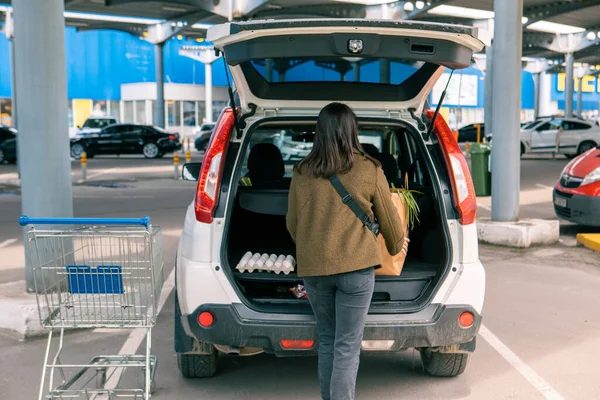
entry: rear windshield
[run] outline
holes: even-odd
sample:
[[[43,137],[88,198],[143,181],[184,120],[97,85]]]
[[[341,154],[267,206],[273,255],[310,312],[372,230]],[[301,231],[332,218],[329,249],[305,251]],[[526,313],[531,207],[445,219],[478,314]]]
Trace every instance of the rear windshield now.
[[[248,178],[252,175],[249,170],[248,165],[252,152],[256,152],[255,157],[260,159],[255,174],[265,172],[269,177],[269,182],[274,183],[274,176],[270,173],[277,169],[279,153],[284,162],[284,175],[276,178],[288,180],[277,183],[274,188],[289,187],[289,179],[293,174],[293,168],[300,160],[308,155],[312,149],[314,138],[314,125],[304,124],[296,125],[263,127],[256,130],[252,133],[242,157],[241,186],[257,186]],[[359,125],[359,139],[366,152],[381,162],[390,184],[394,183],[398,187],[402,185],[402,165],[411,164],[415,148],[414,141],[401,128],[382,125]],[[424,184],[424,177],[419,168],[409,168],[415,173],[411,173],[411,181],[420,184]],[[265,145],[272,148],[265,150]]]
[[[423,66],[424,62],[404,61],[393,61],[386,59],[356,57],[338,58],[316,57],[318,58],[283,58],[252,60],[251,65],[267,83],[282,82],[349,82],[380,83],[398,85],[404,82]]]

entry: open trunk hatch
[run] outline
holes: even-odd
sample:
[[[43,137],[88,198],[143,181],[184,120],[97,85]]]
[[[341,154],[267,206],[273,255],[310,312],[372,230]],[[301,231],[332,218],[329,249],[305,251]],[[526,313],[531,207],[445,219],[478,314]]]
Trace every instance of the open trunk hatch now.
[[[303,147],[311,144],[314,135],[315,121],[313,116],[295,120],[288,117],[266,118],[250,126],[242,142],[239,154],[229,155],[238,159],[236,171],[232,171],[234,184],[231,188],[221,256],[223,267],[250,306],[260,311],[294,313],[311,312],[307,300],[295,298],[289,290],[304,281],[293,272],[287,275],[270,272],[239,272],[236,267],[246,252],[271,255],[296,255],[295,244],[287,231],[285,219],[287,212],[289,187],[294,166],[303,155]],[[427,162],[425,145],[412,125],[388,119],[360,120],[359,138],[366,151],[381,162],[390,186],[400,187],[407,176],[410,188],[416,190],[415,197],[420,209],[419,221],[409,233],[411,241],[407,258],[401,276],[377,276],[370,312],[377,313],[414,312],[426,305],[451,264],[452,252],[442,201],[443,191],[436,183],[435,172],[441,166]],[[281,152],[281,157],[269,150],[274,146]],[[250,163],[250,159],[261,161]],[[448,187],[447,181],[441,188]]]
[[[288,106],[296,108],[313,108],[322,106],[332,101],[344,101],[356,109],[420,110],[435,83],[445,68],[460,69],[470,65],[473,52],[481,51],[486,41],[485,32],[474,27],[429,23],[388,21],[330,19],[282,20],[238,22],[214,26],[209,29],[207,40],[213,42],[216,49],[222,51],[231,70],[239,94],[242,107],[247,111],[249,103],[265,109],[275,109]]]

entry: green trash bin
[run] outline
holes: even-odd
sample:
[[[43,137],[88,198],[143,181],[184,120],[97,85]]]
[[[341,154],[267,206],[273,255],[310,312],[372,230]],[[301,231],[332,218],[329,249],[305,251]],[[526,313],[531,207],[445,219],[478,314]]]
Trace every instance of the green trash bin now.
[[[471,168],[476,196],[491,196],[491,183],[490,160],[491,148],[488,144],[482,143],[473,143],[470,150],[471,160]]]

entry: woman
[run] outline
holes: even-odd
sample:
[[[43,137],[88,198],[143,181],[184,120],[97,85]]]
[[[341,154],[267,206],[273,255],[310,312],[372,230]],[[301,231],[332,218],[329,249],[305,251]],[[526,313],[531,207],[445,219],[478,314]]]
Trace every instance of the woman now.
[[[320,112],[317,122],[313,149],[309,155],[295,167],[290,190],[287,227],[296,244],[298,275],[303,277],[307,294],[316,319],[319,340],[318,365],[321,395],[324,400],[353,400],[362,336],[375,281],[374,269],[381,264],[381,254],[375,234],[353,212],[338,193],[329,178],[336,176],[362,210],[377,220],[390,254],[395,255],[402,251],[406,252],[407,241],[404,237],[401,220],[392,202],[387,180],[378,162],[363,151],[358,138],[358,126],[355,115],[347,105],[332,102]]]

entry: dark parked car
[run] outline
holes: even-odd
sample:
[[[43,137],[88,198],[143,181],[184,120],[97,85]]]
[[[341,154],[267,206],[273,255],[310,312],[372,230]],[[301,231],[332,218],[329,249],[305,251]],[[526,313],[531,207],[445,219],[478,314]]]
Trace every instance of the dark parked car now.
[[[8,162],[15,162],[17,158],[16,143],[16,138],[17,130],[0,124],[0,164]]]
[[[205,151],[213,131],[215,124],[213,123],[205,123],[200,126],[197,132],[196,137],[194,144],[197,151]]]
[[[166,153],[173,152],[181,149],[181,145],[178,134],[169,133],[159,127],[142,125],[128,124],[115,124],[103,128],[99,133],[81,134],[77,134],[71,141],[71,156],[76,159],[80,158],[82,153],[86,152],[88,157],[101,154],[142,154],[147,158],[157,158],[162,156]]]
[[[471,142],[477,142],[477,129],[476,125],[480,125],[480,141],[485,137],[485,128],[483,123],[478,124],[470,124],[464,126],[458,130],[458,143]]]

